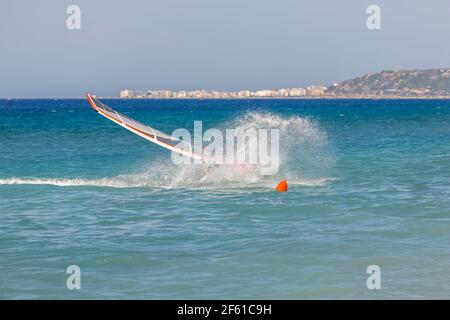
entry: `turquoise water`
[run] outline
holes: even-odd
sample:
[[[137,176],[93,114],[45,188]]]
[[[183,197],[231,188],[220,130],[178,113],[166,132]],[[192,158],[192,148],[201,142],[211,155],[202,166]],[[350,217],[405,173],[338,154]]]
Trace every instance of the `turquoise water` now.
[[[287,298],[449,298],[450,291],[450,101],[414,101],[250,100],[230,101],[110,100],[105,102],[128,115],[168,133],[180,127],[192,130],[194,120],[202,120],[205,128],[226,128],[240,124],[282,128],[281,167],[276,177],[235,173],[218,168],[201,176],[196,168],[172,166],[169,152],[136,136],[95,113],[85,100],[1,100],[0,109],[0,298]],[[67,290],[66,285],[66,267],[77,264],[81,269],[81,290]],[[381,290],[368,290],[366,268],[374,264],[381,267]],[[287,194],[278,194],[273,191],[276,181],[285,176],[291,186]]]

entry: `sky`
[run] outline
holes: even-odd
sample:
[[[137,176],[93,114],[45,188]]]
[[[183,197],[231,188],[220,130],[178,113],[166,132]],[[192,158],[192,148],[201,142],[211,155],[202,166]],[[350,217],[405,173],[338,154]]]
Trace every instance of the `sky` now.
[[[364,74],[383,70],[450,67],[450,1],[446,0],[344,0],[131,0],[127,1],[107,0],[0,0],[0,98],[57,98],[80,97],[89,92],[102,96],[117,96],[121,89],[154,90],[162,89],[183,90],[206,89],[228,90],[303,87],[310,85],[328,85]],[[73,4],[81,8],[81,30],[71,30],[66,27],[67,7]],[[377,4],[381,10],[381,30],[369,30],[366,25],[368,5]]]

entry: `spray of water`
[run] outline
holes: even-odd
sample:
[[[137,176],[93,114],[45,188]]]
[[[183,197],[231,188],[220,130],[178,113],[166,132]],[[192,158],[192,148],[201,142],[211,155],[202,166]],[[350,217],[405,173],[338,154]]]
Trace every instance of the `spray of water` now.
[[[178,166],[165,159],[155,160],[141,173],[96,179],[53,179],[31,178],[18,178],[0,179],[0,185],[23,184],[66,186],[92,186],[121,188],[142,187],[169,188],[212,188],[217,187],[224,188],[229,187],[236,188],[253,186],[273,188],[276,181],[282,178],[287,178],[290,185],[317,186],[324,185],[332,181],[331,172],[334,162],[333,155],[327,135],[318,125],[309,119],[297,116],[283,117],[272,113],[250,112],[223,125],[223,129],[240,127],[245,130],[252,128],[278,129],[280,133],[280,165],[278,173],[274,176],[263,176],[258,165],[247,166],[229,165],[212,166],[206,165],[188,165]]]

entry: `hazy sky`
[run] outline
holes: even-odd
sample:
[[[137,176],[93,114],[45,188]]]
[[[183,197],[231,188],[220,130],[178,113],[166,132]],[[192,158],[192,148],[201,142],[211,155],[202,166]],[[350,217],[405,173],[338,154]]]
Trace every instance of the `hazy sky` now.
[[[366,73],[388,69],[450,67],[450,0],[425,1],[421,0],[343,0],[134,0],[124,1],[102,0],[42,0],[38,1],[12,0],[0,0],[0,97],[79,97],[87,91],[104,96],[117,96],[119,89],[225,89],[223,90],[292,87],[320,84],[326,85]],[[366,26],[366,8],[374,3],[381,7],[381,31],[369,31]],[[81,7],[81,30],[68,30],[66,26],[67,8],[71,3]]]

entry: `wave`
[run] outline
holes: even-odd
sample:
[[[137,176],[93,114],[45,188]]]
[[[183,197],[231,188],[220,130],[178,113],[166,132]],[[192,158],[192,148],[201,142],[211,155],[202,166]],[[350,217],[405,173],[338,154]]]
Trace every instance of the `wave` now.
[[[0,185],[48,185],[62,187],[99,187],[122,188],[143,188],[147,187],[162,188],[175,188],[176,185],[162,185],[157,183],[153,183],[148,180],[142,180],[140,175],[132,175],[128,176],[118,176],[109,178],[91,179],[87,179],[77,178],[73,179],[61,178],[15,178],[0,179]],[[336,179],[333,178],[326,178],[320,179],[289,180],[289,185],[306,186],[324,186]],[[268,181],[265,183],[248,183],[247,186],[250,185],[254,187],[267,187],[272,188],[274,185],[274,181]],[[222,183],[221,186],[237,186],[230,183]],[[203,187],[214,186],[211,184],[203,183]],[[192,186],[202,186],[202,182]],[[189,185],[177,185],[180,187],[186,187]],[[218,181],[213,185],[218,186]]]
[[[127,182],[126,179],[121,179],[118,175],[118,177],[109,178],[93,179],[87,179],[77,178],[73,179],[63,178],[14,178],[0,179],[0,185],[50,185],[62,187],[81,186],[109,187],[118,188],[143,187],[146,185],[134,183]]]

